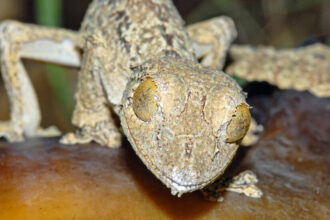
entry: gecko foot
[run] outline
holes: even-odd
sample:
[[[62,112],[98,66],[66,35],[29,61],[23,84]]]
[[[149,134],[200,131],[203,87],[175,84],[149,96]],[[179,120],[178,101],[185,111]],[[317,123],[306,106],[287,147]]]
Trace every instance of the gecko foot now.
[[[29,132],[27,130],[26,133],[22,129],[14,129],[10,121],[6,122],[0,122],[0,137],[4,138],[10,142],[19,142],[24,141],[25,137],[24,136],[24,132],[25,136],[30,137],[53,137],[61,135],[61,132],[54,126],[49,126],[51,127],[45,129],[41,128],[38,128],[36,132],[33,130]]]
[[[85,144],[94,141],[100,144],[101,145],[106,146],[110,148],[116,148],[120,147],[121,143],[121,135],[117,129],[115,128],[105,128],[106,124],[106,123],[99,124],[99,125],[95,127],[91,127],[87,126],[82,128],[82,129],[76,131],[76,133],[69,133],[65,135],[61,138],[60,143],[65,144]]]
[[[261,198],[263,194],[261,190],[255,185],[258,181],[258,180],[256,176],[252,171],[248,170],[247,170],[243,172],[242,172],[236,176],[231,179],[224,181],[221,179],[217,180],[213,183],[203,189],[202,188],[202,193],[205,198],[212,201],[217,201],[221,202],[224,198],[221,196],[221,192],[225,191],[229,191],[238,193],[243,194],[249,197],[256,198]]]
[[[77,134],[71,132],[65,135],[60,139],[60,143],[69,145],[70,144],[83,144],[91,142],[93,140],[92,137],[88,136],[84,136],[77,132]]]
[[[61,135],[61,131],[55,126],[50,126],[50,127],[43,129],[45,128],[38,128],[36,136],[41,137],[54,137],[59,136]]]
[[[17,130],[13,129],[10,122],[9,121],[7,122],[0,122],[0,138],[2,137],[9,141],[10,142],[20,142],[24,140],[23,131],[23,129]]]

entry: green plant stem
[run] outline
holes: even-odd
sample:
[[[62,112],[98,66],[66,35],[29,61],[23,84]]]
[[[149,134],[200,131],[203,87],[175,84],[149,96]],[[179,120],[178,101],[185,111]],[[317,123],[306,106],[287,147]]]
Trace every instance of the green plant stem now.
[[[67,118],[69,118],[71,114],[73,107],[73,103],[71,97],[72,95],[70,91],[70,85],[68,76],[68,72],[63,68],[58,66],[52,65],[47,64],[45,67],[46,71],[46,75],[51,87],[51,88],[56,100],[61,107]],[[36,17],[37,23],[43,25],[48,26],[61,27],[61,0],[35,0]]]

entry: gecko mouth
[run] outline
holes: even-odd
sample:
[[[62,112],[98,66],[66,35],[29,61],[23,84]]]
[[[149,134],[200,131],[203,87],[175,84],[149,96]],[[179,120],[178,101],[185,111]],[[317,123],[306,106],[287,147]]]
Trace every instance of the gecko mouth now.
[[[210,181],[199,182],[194,184],[183,184],[180,182],[172,178],[172,175],[167,174],[152,161],[149,157],[149,155],[145,154],[141,151],[138,149],[135,138],[132,135],[130,129],[128,129],[128,133],[129,132],[127,136],[134,150],[138,156],[149,170],[164,184],[169,188],[171,189],[171,194],[174,195],[178,195],[179,197],[184,193],[191,192],[201,188],[206,185],[210,183]],[[125,123],[126,123],[126,119],[125,121],[121,121]],[[214,179],[217,177],[215,175]]]
[[[170,176],[163,171],[161,171],[159,167],[152,162],[146,155],[141,155],[140,158],[151,172],[164,184],[169,188],[171,189],[171,194],[174,195],[178,195],[179,198],[183,193],[186,193],[194,191],[200,189],[214,181],[219,175],[214,176],[210,181],[199,182],[195,184],[183,184],[175,180]]]
[[[170,171],[162,169],[161,165],[155,163],[149,155],[145,154],[141,151],[135,150],[137,154],[149,170],[164,184],[171,189],[171,194],[180,197],[182,194],[194,191],[202,188],[207,185],[211,183],[222,174],[222,172],[229,164],[232,158],[236,154],[227,155],[226,161],[224,162],[224,166],[222,165],[218,170],[218,172],[211,171],[205,173],[209,173],[209,175],[204,175],[205,172],[200,172],[200,175],[205,176],[202,178],[195,173],[188,164],[187,169],[188,170],[172,166]],[[134,149],[136,149],[136,142],[134,138],[132,138],[133,142],[132,143]],[[205,166],[204,168],[207,172],[208,167],[209,166]],[[190,165],[194,163],[193,160]],[[187,134],[183,136],[188,136]],[[160,141],[158,139],[158,144]],[[203,169],[203,167],[198,168]],[[169,158],[165,158],[165,160]],[[161,144],[158,145],[161,146]]]
[[[144,156],[140,156],[141,159],[150,171],[164,184],[169,188],[171,189],[171,194],[173,195],[177,195],[179,198],[182,194],[186,193],[201,189],[213,182],[224,172],[217,172],[211,177],[205,181],[201,181],[191,184],[187,183],[185,184],[180,181],[177,180],[172,177],[173,176],[175,177],[175,175],[170,175],[167,174],[163,171],[149,159],[146,155]],[[225,165],[221,170],[224,171],[230,163],[235,154],[234,152],[233,154],[228,157],[228,161]]]

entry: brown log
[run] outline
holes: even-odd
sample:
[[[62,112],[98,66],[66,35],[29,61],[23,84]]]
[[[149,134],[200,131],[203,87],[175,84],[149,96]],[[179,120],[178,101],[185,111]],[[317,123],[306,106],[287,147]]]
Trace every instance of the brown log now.
[[[220,203],[205,201],[199,192],[185,194],[180,198],[172,196],[169,190],[151,174],[138,158],[126,141],[120,149],[105,148],[94,144],[70,146],[60,145],[57,139],[36,139],[17,144],[9,144],[4,141],[0,141],[0,220],[28,219],[326,219],[330,209],[330,190],[328,186],[330,161],[329,140],[330,125],[328,120],[330,116],[328,108],[330,99],[321,99],[309,94],[291,91],[278,93],[272,102],[267,123],[259,141],[247,154],[243,154],[248,148],[244,148],[233,163],[228,173],[232,176],[243,170],[249,169],[256,173],[259,180],[258,186],[264,194],[260,200],[229,192],[223,192],[224,201]]]

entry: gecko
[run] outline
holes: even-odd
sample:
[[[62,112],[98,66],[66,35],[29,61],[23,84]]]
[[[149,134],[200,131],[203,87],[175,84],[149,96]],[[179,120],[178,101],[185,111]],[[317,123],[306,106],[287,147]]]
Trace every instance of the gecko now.
[[[121,145],[122,136],[114,120],[114,115],[119,116],[123,132],[138,156],[151,172],[176,195],[202,189],[215,181],[224,171],[233,159],[241,141],[248,131],[251,118],[248,105],[245,100],[245,95],[240,87],[231,77],[220,71],[224,64],[226,54],[231,43],[236,36],[235,26],[231,18],[224,16],[217,17],[185,28],[183,20],[170,0],[94,0],[89,6],[79,32],[64,29],[25,24],[15,21],[3,21],[0,25],[0,56],[1,70],[11,107],[10,121],[0,123],[0,135],[10,141],[21,141],[28,137],[59,135],[55,127],[44,129],[40,127],[40,112],[35,92],[22,63],[21,59],[29,59],[80,68],[75,98],[76,102],[72,120],[77,129],[75,133],[68,133],[61,138],[60,142],[64,144],[81,144],[93,141],[110,148],[115,148]],[[260,197],[261,193],[255,186],[255,181],[242,181],[256,196]],[[251,179],[251,171],[242,176]]]

